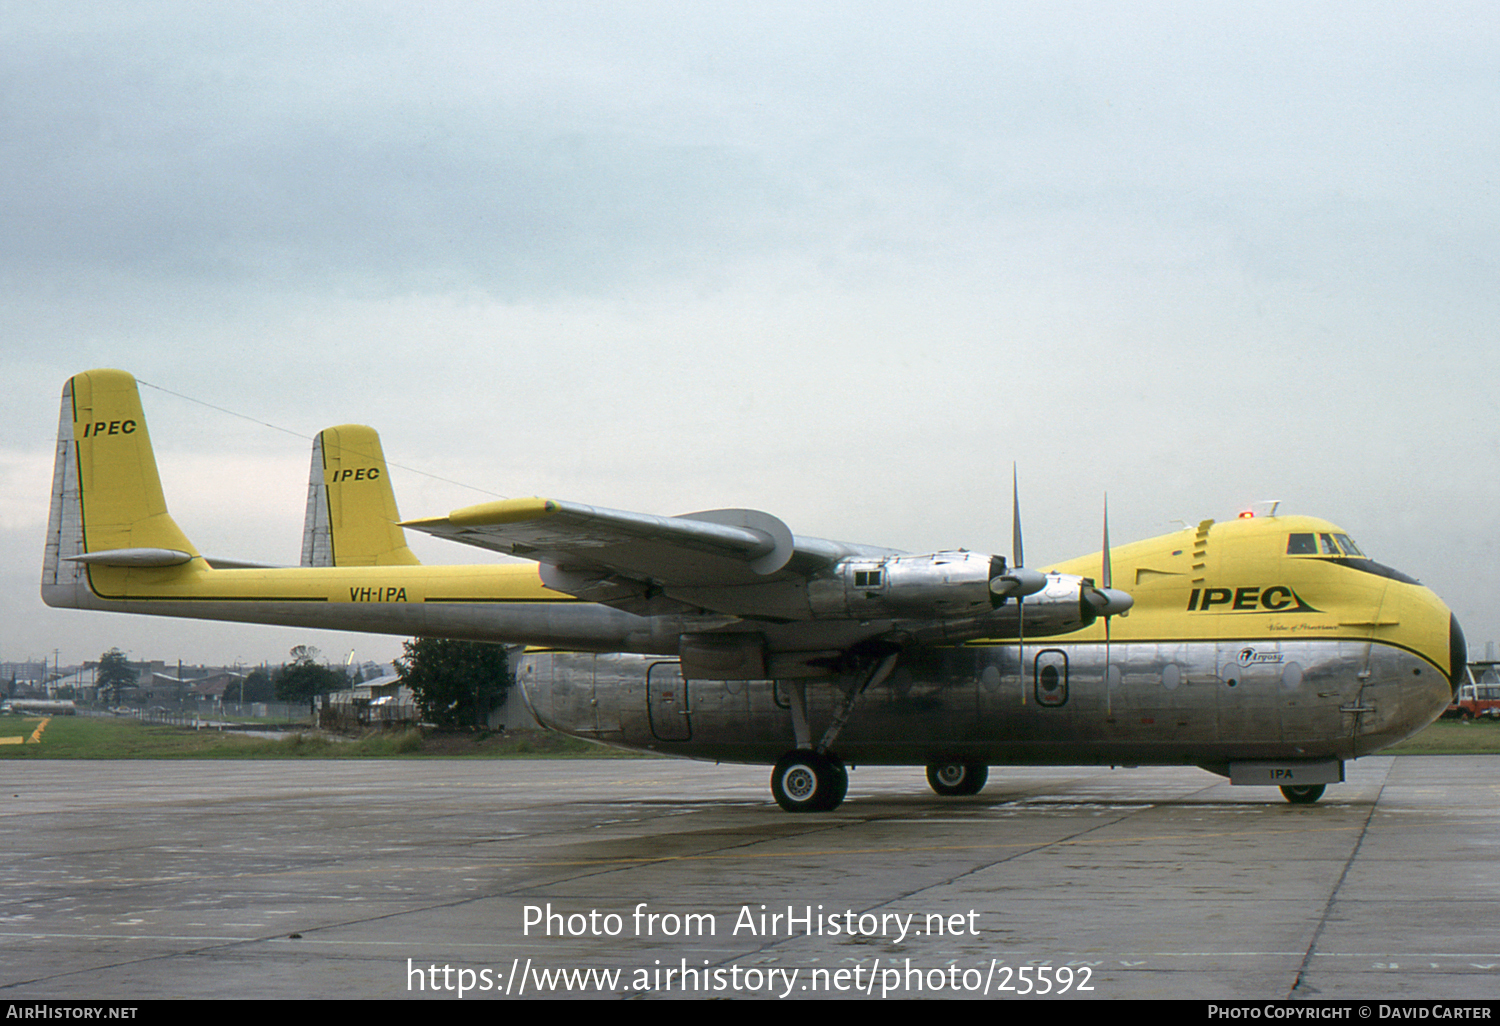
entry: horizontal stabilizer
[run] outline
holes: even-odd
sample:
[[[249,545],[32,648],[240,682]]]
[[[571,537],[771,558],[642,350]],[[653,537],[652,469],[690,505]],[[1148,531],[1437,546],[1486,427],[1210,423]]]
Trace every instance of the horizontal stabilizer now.
[[[189,562],[194,558],[192,554],[178,550],[155,548],[128,548],[86,553],[64,557],[70,561],[108,566],[133,567],[151,567],[174,566]]]

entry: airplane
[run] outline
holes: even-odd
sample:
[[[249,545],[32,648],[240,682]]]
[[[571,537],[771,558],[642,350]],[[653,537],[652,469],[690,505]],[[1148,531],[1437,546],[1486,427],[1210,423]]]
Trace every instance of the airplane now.
[[[1344,763],[1412,736],[1446,709],[1466,667],[1466,643],[1456,618],[1427,587],[1363,554],[1343,530],[1315,517],[1270,515],[1213,522],[1110,550],[1106,520],[1101,552],[1037,570],[1023,566],[1017,500],[1012,558],[958,549],[920,554],[794,535],[780,519],[757,510],[709,510],[668,518],[537,497],[486,502],[434,517],[399,522],[386,464],[372,429],[348,425],[319,434],[311,473],[302,567],[270,568],[205,560],[168,514],[135,380],[122,370],[95,370],[72,376],[63,391],[41,595],[52,606],[527,645],[517,660],[517,681],[532,712],[545,727],[616,746],[715,761],[772,764],[771,794],[787,812],[830,812],[845,799],[851,765],[925,765],[930,787],[942,796],[978,794],[992,765],[1196,765],[1245,786],[1277,786],[1292,803],[1312,803],[1344,776]],[[531,560],[521,564],[421,565],[405,545],[404,528]]]

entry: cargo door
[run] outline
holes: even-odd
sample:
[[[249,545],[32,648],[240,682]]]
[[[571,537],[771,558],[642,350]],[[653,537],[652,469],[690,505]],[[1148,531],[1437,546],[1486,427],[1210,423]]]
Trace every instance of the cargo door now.
[[[652,735],[661,741],[686,741],[691,739],[691,727],[688,682],[682,675],[680,661],[663,661],[650,664],[647,675],[647,698],[649,719]]]

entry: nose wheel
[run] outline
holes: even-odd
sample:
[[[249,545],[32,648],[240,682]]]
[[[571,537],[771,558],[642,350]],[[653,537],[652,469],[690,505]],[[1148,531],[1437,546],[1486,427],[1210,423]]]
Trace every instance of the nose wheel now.
[[[981,763],[949,762],[928,765],[926,773],[929,784],[938,795],[947,796],[965,796],[979,793],[987,781],[988,766]]]
[[[1280,789],[1287,801],[1294,804],[1311,804],[1317,802],[1322,796],[1325,790],[1325,785],[1317,785],[1293,786],[1281,786]]]
[[[847,769],[837,756],[808,749],[789,752],[776,763],[771,776],[771,788],[777,802],[787,813],[832,811],[842,802],[847,792],[848,778]]]

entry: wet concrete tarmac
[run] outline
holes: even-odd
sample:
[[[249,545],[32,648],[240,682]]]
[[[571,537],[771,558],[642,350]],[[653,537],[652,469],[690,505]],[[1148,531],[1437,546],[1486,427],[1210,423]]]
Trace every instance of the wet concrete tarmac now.
[[[836,813],[789,816],[770,801],[766,769],[659,760],[150,762],[5,761],[0,770],[0,996],[7,999],[298,998],[503,998],[509,996],[1014,997],[1046,990],[1048,998],[1494,998],[1500,994],[1500,757],[1373,757],[1348,766],[1349,780],[1314,806],[1290,806],[1273,790],[1238,788],[1197,769],[995,769],[981,796],[946,800],[929,793],[919,769],[862,768],[851,775],[850,798]]]

